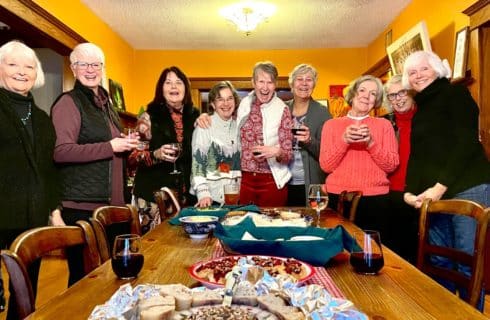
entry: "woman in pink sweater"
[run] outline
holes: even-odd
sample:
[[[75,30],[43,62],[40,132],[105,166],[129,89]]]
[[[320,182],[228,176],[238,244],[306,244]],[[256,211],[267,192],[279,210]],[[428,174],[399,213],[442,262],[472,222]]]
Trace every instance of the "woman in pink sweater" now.
[[[334,201],[343,190],[352,191],[362,191],[363,195],[359,204],[355,223],[363,229],[375,229],[386,235],[388,228],[387,223],[389,211],[388,206],[389,181],[388,174],[396,169],[399,163],[398,146],[393,127],[389,121],[383,118],[370,117],[370,111],[380,106],[383,99],[383,89],[381,81],[374,76],[366,75],[360,77],[354,81],[346,95],[346,100],[352,107],[347,116],[328,120],[323,127],[319,159],[321,168],[329,174],[326,180],[326,188],[329,194]]]

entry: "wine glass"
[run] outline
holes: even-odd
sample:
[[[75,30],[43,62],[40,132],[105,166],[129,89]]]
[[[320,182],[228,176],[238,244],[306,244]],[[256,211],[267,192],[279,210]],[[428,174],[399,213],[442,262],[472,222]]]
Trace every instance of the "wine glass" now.
[[[321,184],[310,184],[309,188],[308,197],[308,201],[310,208],[315,209],[317,214],[317,224],[319,224],[320,220],[320,212],[326,208],[328,204],[328,193],[327,195],[325,188],[324,190],[325,185]]]
[[[136,234],[123,234],[115,237],[111,259],[112,268],[115,274],[121,279],[132,279],[136,277],[143,267],[144,257],[141,252],[141,237]]]
[[[299,142],[297,138],[295,136],[299,133],[297,132],[302,132],[306,130],[300,127],[304,123],[301,121],[294,121],[294,124],[292,129],[291,129],[293,136],[294,142],[293,146],[293,150],[301,150],[301,147],[299,146]]]
[[[358,231],[354,232],[354,238],[355,242],[351,251],[350,259],[350,263],[357,273],[369,275],[374,275],[378,273],[384,265],[384,261],[380,236],[379,232],[374,230],[365,230],[363,231]]]
[[[180,174],[180,173],[177,169],[176,164],[177,160],[180,156],[182,152],[182,145],[179,143],[169,143],[170,147],[174,150],[174,154],[171,156],[175,157],[175,161],[173,163],[174,168],[172,172],[169,174]]]

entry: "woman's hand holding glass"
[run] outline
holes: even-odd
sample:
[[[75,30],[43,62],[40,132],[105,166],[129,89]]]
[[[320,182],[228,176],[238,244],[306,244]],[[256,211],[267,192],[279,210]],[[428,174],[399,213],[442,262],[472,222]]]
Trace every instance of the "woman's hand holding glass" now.
[[[294,136],[295,138],[298,142],[306,143],[309,143],[311,139],[311,135],[310,130],[306,125],[302,124],[301,124],[298,131],[297,130]]]
[[[364,143],[368,146],[372,141],[370,130],[367,124],[353,124],[348,126],[347,126],[345,131],[344,134],[344,141],[349,144]]]
[[[165,144],[160,147],[160,148],[155,150],[154,153],[154,157],[160,160],[166,161],[168,162],[175,163],[178,158],[180,155],[180,144],[176,143],[171,143],[169,144]]]

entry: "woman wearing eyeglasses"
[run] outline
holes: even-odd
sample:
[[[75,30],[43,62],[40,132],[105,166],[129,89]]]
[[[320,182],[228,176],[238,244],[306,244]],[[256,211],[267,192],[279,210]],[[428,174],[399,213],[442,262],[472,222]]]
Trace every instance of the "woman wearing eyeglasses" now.
[[[405,189],[407,168],[410,152],[410,140],[412,120],[416,112],[417,108],[413,98],[414,91],[405,89],[402,85],[402,75],[395,75],[386,82],[385,87],[385,95],[386,99],[392,108],[394,115],[394,125],[398,140],[398,147],[400,163],[397,169],[391,173],[388,177],[390,181],[390,206],[393,212],[397,213],[396,225],[404,225],[404,228],[397,228],[395,224],[391,229],[395,234],[389,238],[393,239],[390,248],[409,262],[415,263],[418,238],[418,212],[404,202],[403,197]]]
[[[52,108],[51,115],[57,136],[54,153],[54,159],[60,169],[62,180],[62,219],[68,225],[74,225],[77,220],[89,220],[94,209],[106,205],[116,205],[123,206],[126,202],[124,196],[124,180],[123,160],[126,152],[131,150],[137,146],[138,139],[131,137],[122,137],[118,115],[112,105],[107,92],[101,85],[104,74],[105,55],[99,47],[91,43],[83,43],[76,46],[70,55],[71,68],[76,80],[73,90],[64,93],[57,99]],[[73,284],[83,276],[83,263],[73,258],[69,260],[70,273],[69,284]]]
[[[383,98],[383,89],[381,81],[374,76],[366,75],[360,77],[354,81],[346,95],[346,101],[353,107],[346,116],[329,120],[324,124],[322,132],[319,161],[322,169],[329,174],[326,179],[325,185],[328,192],[335,200],[342,191],[362,191],[363,195],[358,205],[358,211],[356,215],[356,224],[362,228],[379,230],[383,238],[388,227],[387,222],[389,213],[388,202],[389,185],[388,174],[396,169],[399,163],[398,148],[394,131],[390,122],[386,119],[371,117],[369,114],[372,109],[380,106]]]

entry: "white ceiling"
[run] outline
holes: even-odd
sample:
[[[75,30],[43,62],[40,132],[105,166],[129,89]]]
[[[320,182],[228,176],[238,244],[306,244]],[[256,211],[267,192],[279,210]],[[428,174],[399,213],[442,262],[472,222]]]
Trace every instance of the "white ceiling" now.
[[[135,49],[170,50],[174,49],[189,50],[206,49],[204,50],[269,49],[339,48],[365,47],[377,37],[399,14],[410,2],[410,0],[261,0],[277,5],[277,10],[267,23],[262,24],[249,37],[239,32],[219,15],[219,8],[240,0],[82,0],[90,9]]]

